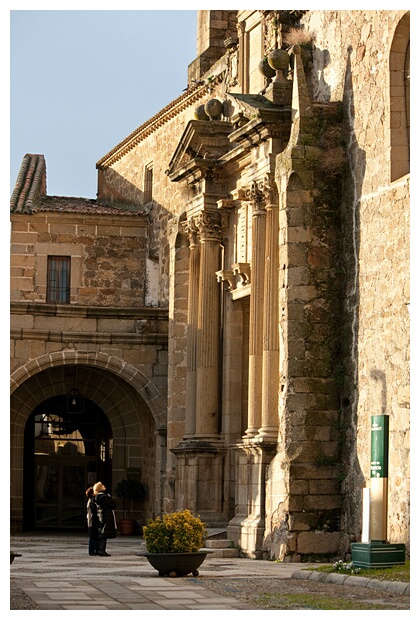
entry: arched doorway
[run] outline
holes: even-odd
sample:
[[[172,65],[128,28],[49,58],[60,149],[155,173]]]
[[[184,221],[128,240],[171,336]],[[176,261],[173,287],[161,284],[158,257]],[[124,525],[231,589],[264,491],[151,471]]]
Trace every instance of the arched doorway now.
[[[80,506],[71,503],[82,487],[81,481],[77,491],[66,489],[66,479],[73,483],[76,476],[84,481],[80,502],[85,503],[84,493],[91,478],[101,479],[112,494],[119,480],[128,477],[141,479],[147,489],[147,495],[141,506],[133,506],[132,517],[146,523],[148,518],[161,511],[162,476],[166,463],[166,415],[165,404],[149,379],[137,369],[117,358],[101,353],[78,352],[50,353],[32,361],[12,373],[11,414],[11,447],[10,502],[11,531],[29,530],[37,524],[40,529],[59,527],[69,529],[80,523],[80,516],[74,522],[70,508],[80,515]],[[75,388],[84,401],[84,417],[90,430],[77,424],[75,430],[65,426],[73,420],[67,414],[67,396]],[[28,472],[35,468],[35,460],[45,468],[37,470],[40,478],[45,475],[52,455],[56,470],[49,470],[51,479],[57,478],[47,499],[42,486],[41,500],[36,500],[36,474]],[[62,433],[50,438],[57,443],[48,454],[40,454],[47,449],[35,446],[35,439],[40,432],[47,434],[48,426]],[[49,521],[48,515],[42,516],[42,508],[51,503],[55,492],[58,516]],[[123,516],[122,501],[117,499],[117,520]],[[95,436],[95,452],[90,441]],[[81,469],[68,469],[73,465]],[[35,515],[36,503],[39,515]]]
[[[25,429],[24,467],[23,526],[24,530],[41,529],[84,529],[86,524],[85,511],[85,489],[99,480],[104,480],[111,488],[113,442],[110,424],[104,413],[93,401],[82,397],[78,394],[55,396],[44,401],[37,406],[29,417]]]

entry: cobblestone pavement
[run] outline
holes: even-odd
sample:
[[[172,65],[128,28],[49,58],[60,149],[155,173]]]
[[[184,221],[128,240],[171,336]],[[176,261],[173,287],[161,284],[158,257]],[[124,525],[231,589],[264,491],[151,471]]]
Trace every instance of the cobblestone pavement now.
[[[199,576],[174,579],[160,577],[141,554],[144,549],[144,541],[138,537],[120,537],[108,542],[107,549],[112,557],[89,557],[87,551],[87,538],[79,535],[70,536],[60,535],[51,536],[15,535],[11,537],[11,550],[21,554],[11,565],[10,609],[75,610],[116,610],[125,609],[162,610],[225,609],[230,610],[275,609],[317,609],[316,602],[318,596],[337,600],[337,609],[370,609],[410,610],[409,586],[354,577],[347,577],[348,585],[342,585],[344,575],[329,575],[304,570],[317,565],[289,564],[242,558],[216,558],[208,556],[201,567]],[[350,606],[338,607],[345,598]],[[328,583],[324,581],[327,577],[333,581]]]

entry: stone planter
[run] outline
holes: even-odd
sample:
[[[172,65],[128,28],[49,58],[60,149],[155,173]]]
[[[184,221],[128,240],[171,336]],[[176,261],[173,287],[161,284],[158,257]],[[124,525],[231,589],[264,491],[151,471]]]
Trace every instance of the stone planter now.
[[[198,569],[204,561],[208,553],[212,551],[201,549],[197,552],[175,553],[150,553],[146,552],[143,554],[148,560],[152,567],[156,569],[161,577],[167,576],[174,577],[180,577],[185,576],[191,573],[194,577],[199,575]]]

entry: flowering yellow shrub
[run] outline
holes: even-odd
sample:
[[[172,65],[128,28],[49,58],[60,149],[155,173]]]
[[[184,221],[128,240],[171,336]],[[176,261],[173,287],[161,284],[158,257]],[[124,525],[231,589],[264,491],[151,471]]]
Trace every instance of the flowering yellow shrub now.
[[[145,539],[148,553],[154,553],[196,552],[204,545],[207,532],[204,524],[199,517],[194,517],[188,509],[167,514],[153,520],[149,520],[148,525],[143,527],[143,535]]]

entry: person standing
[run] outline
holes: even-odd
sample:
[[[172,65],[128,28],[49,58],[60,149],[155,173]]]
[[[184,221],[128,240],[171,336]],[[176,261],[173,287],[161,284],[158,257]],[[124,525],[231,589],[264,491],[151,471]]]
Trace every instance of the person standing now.
[[[98,555],[99,545],[99,536],[98,523],[97,506],[94,500],[94,496],[93,487],[89,487],[86,491],[87,503],[87,522],[89,539],[88,540],[88,550],[90,556],[94,555]]]
[[[98,555],[110,557],[110,554],[106,552],[106,545],[108,538],[115,538],[117,528],[114,510],[116,507],[116,501],[106,492],[106,487],[100,482],[98,482],[93,485],[94,499],[96,504],[99,524],[99,542]]]

